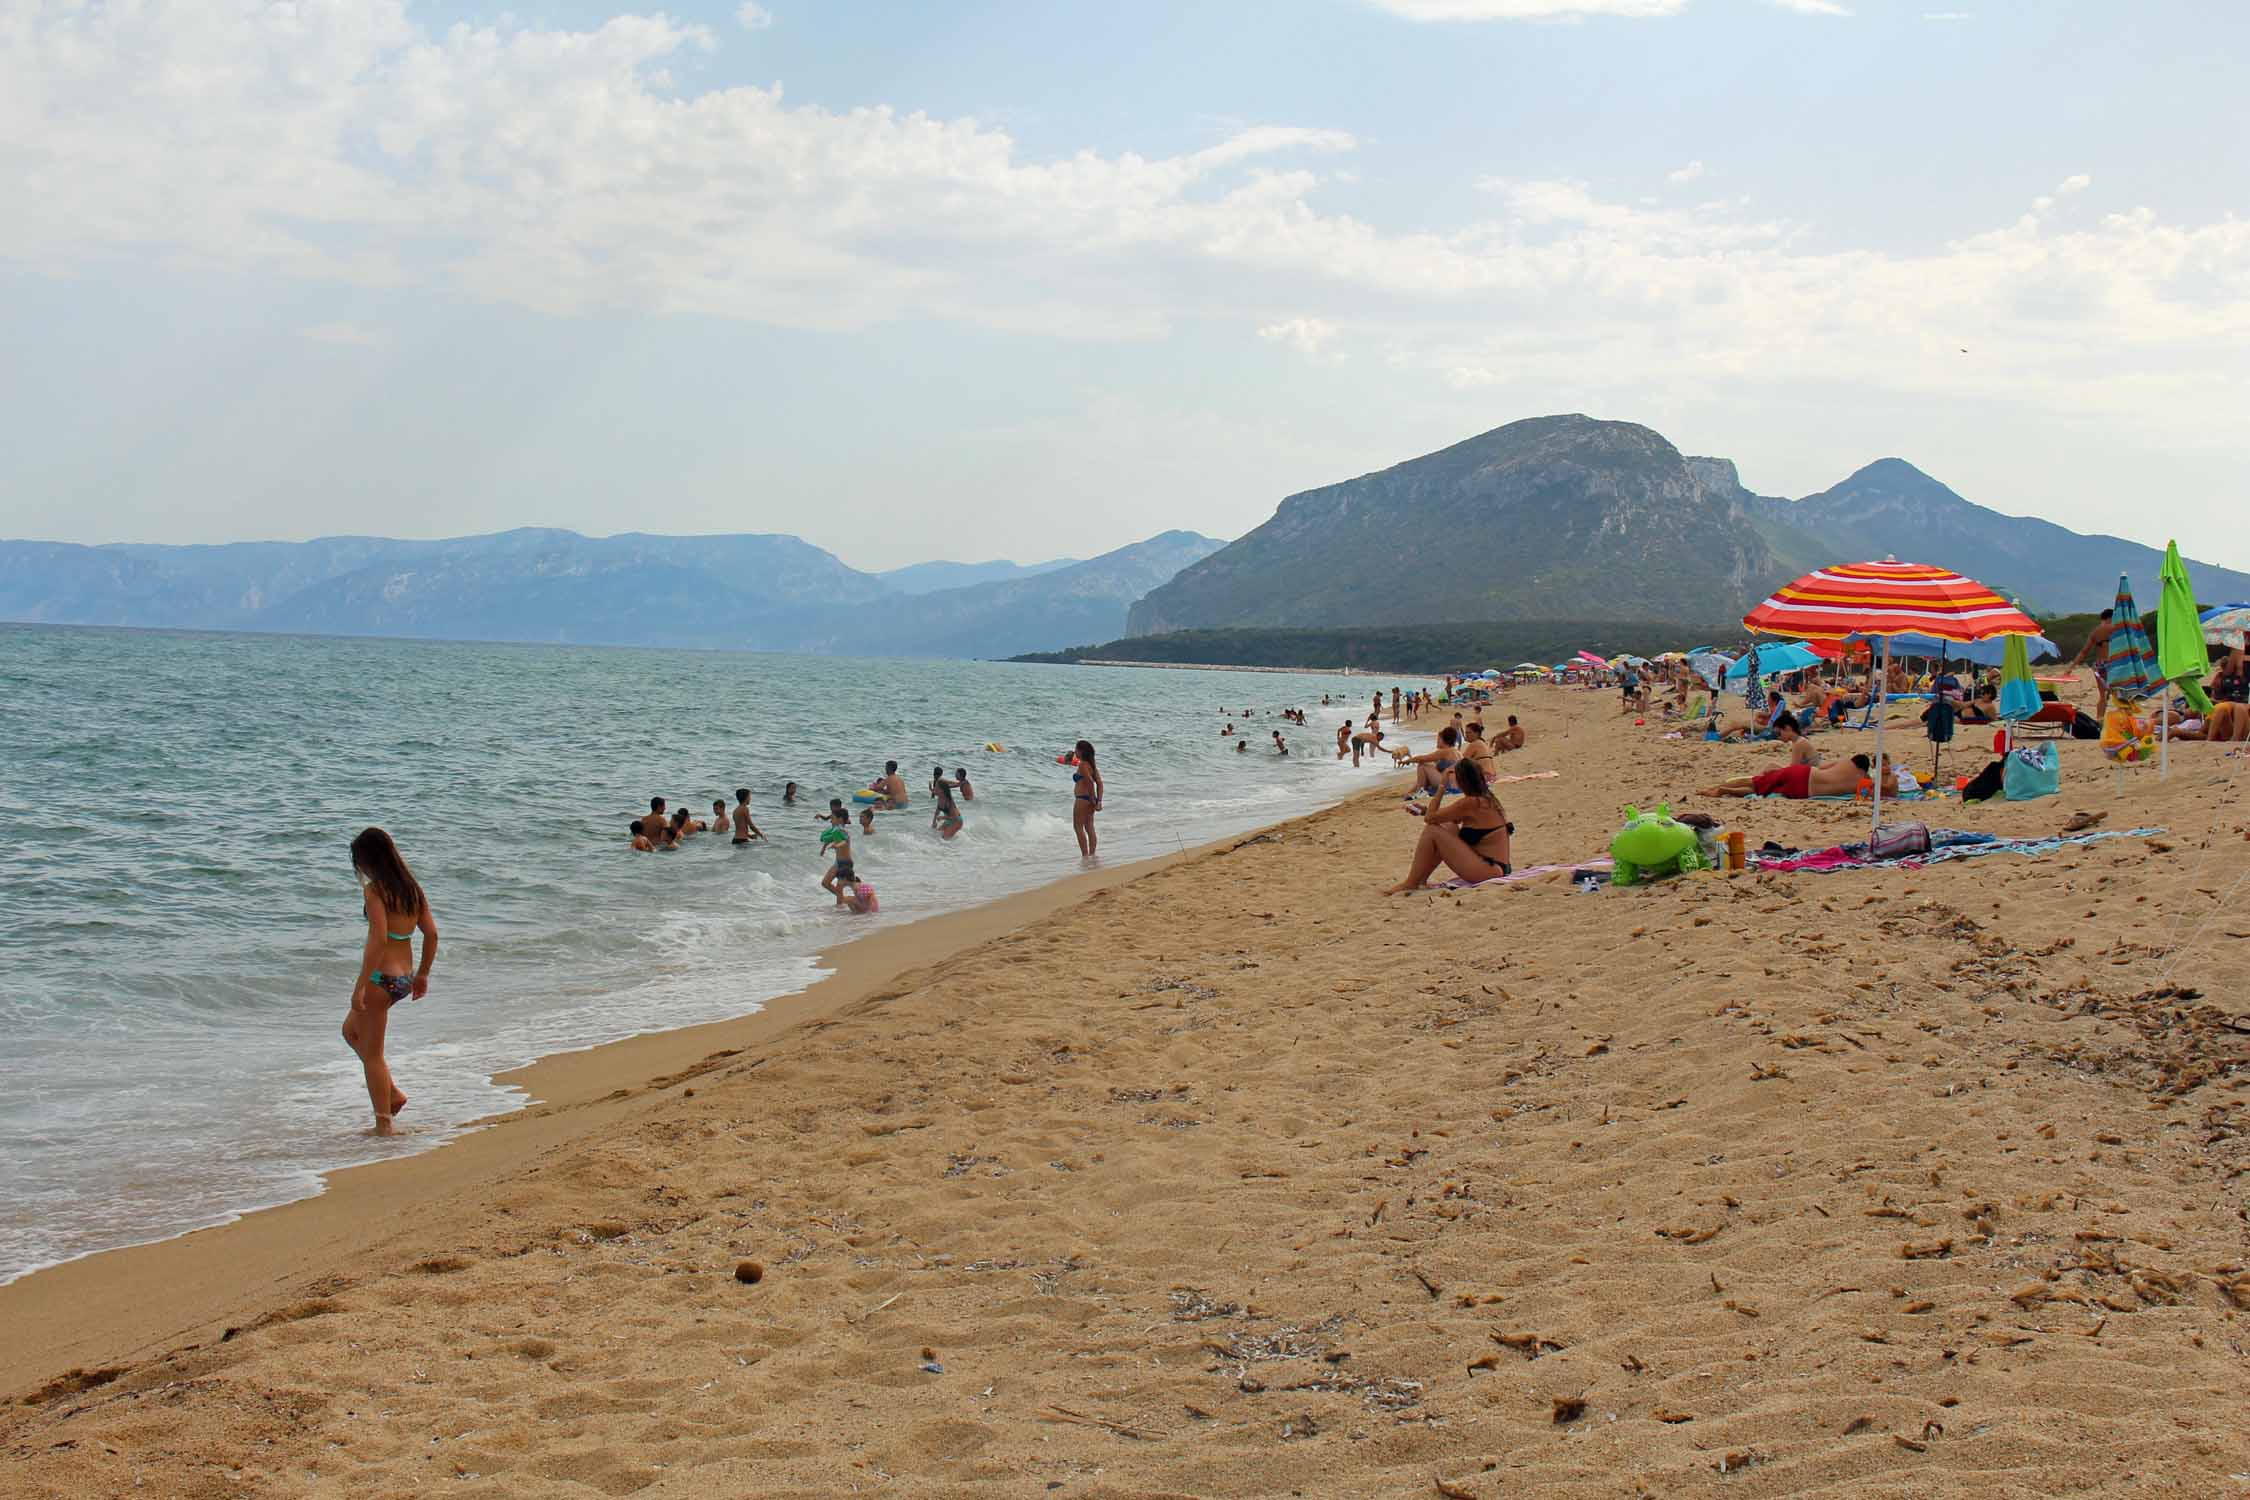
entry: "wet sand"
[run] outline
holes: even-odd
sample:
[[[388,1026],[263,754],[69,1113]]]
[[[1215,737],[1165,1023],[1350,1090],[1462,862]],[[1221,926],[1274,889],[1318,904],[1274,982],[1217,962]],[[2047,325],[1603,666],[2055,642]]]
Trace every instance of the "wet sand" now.
[[[0,1495],[1022,1495],[2226,1495],[2250,1491],[2242,1396],[2250,1355],[2250,938],[2248,761],[2176,746],[2171,781],[2103,768],[2092,745],[2070,745],[2059,799],[1909,811],[1938,825],[2045,836],[2078,811],[2163,835],[1903,870],[1694,878],[1586,897],[1562,879],[1387,900],[1416,828],[1381,794],[1258,835],[847,947],[838,980],[756,1018],[548,1061],[527,1081],[549,1104],[434,1154],[339,1176],[328,1195],[228,1227],[39,1274],[1,1292]],[[1505,787],[1519,867],[1600,854],[1626,801],[1710,810],[1762,840],[1817,847],[1865,830],[1864,806],[1683,799],[1688,789],[1773,763],[1773,749],[1668,741],[1617,716],[1612,696],[1539,687],[1511,696],[1534,741],[1500,769],[1562,773]]]

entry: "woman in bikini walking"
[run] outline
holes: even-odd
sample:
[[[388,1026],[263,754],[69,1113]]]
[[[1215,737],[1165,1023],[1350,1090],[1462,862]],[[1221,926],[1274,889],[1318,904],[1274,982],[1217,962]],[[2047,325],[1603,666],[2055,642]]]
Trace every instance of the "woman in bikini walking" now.
[[[1072,780],[1074,786],[1072,817],[1074,831],[1083,857],[1091,860],[1097,854],[1098,839],[1093,816],[1100,810],[1104,795],[1104,784],[1096,763],[1095,749],[1088,740],[1080,739],[1074,747],[1076,765]]]
[[[397,1087],[384,1056],[388,1010],[401,999],[424,997],[438,948],[438,932],[426,897],[386,832],[372,826],[357,836],[350,846],[353,865],[363,890],[368,929],[342,1037],[362,1061],[375,1120],[373,1133],[380,1136],[395,1135],[394,1116],[406,1106],[407,1095]],[[411,939],[418,930],[423,939],[420,965],[415,967]]]

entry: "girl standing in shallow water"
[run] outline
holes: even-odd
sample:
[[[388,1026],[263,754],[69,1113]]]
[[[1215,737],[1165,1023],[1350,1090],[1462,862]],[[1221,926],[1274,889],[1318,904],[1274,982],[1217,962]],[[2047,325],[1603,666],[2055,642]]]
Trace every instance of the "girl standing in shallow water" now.
[[[395,1135],[394,1118],[406,1105],[408,1096],[397,1087],[383,1055],[389,1008],[400,999],[424,997],[438,945],[438,932],[426,898],[386,831],[370,827],[357,836],[350,846],[354,869],[363,888],[368,931],[342,1036],[362,1061],[375,1120],[373,1133],[380,1136]],[[411,939],[417,930],[423,935],[421,964],[415,969]]]
[[[1097,854],[1098,840],[1093,816],[1100,810],[1104,794],[1104,785],[1096,765],[1095,750],[1089,741],[1082,739],[1075,744],[1074,753],[1076,765],[1073,776],[1074,797],[1072,813],[1073,828],[1083,857],[1091,860]]]

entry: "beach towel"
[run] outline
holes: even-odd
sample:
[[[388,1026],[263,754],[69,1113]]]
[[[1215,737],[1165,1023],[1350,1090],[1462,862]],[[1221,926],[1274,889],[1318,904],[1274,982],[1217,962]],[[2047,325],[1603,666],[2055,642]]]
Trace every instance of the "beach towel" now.
[[[1839,846],[1809,854],[1777,859],[1750,856],[1750,868],[1778,872],[1828,873],[1844,869],[1875,868],[1919,868],[1956,859],[1981,857],[2001,853],[2013,853],[2029,857],[2043,856],[2073,845],[2084,845],[2116,838],[2157,836],[2166,830],[2157,826],[2118,831],[2100,831],[2041,839],[2004,839],[1990,834],[1959,830],[1943,830],[1931,833],[1932,852],[1890,860],[1870,858],[1864,845]]]

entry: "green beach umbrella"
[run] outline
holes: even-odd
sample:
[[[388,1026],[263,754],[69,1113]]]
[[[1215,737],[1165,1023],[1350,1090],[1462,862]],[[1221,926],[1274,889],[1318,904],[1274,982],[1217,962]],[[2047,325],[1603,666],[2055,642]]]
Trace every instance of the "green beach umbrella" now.
[[[2200,683],[2209,670],[2208,655],[2191,584],[2174,541],[2169,542],[2160,574],[2161,590],[2157,621],[2158,670],[2162,679],[2179,685],[2191,708],[2200,713],[2208,713],[2211,705]]]
[[[2126,576],[2121,574],[2113,606],[2112,628],[2103,665],[2103,674],[2112,698],[2138,699],[2147,696],[2159,680],[2157,667]]]

